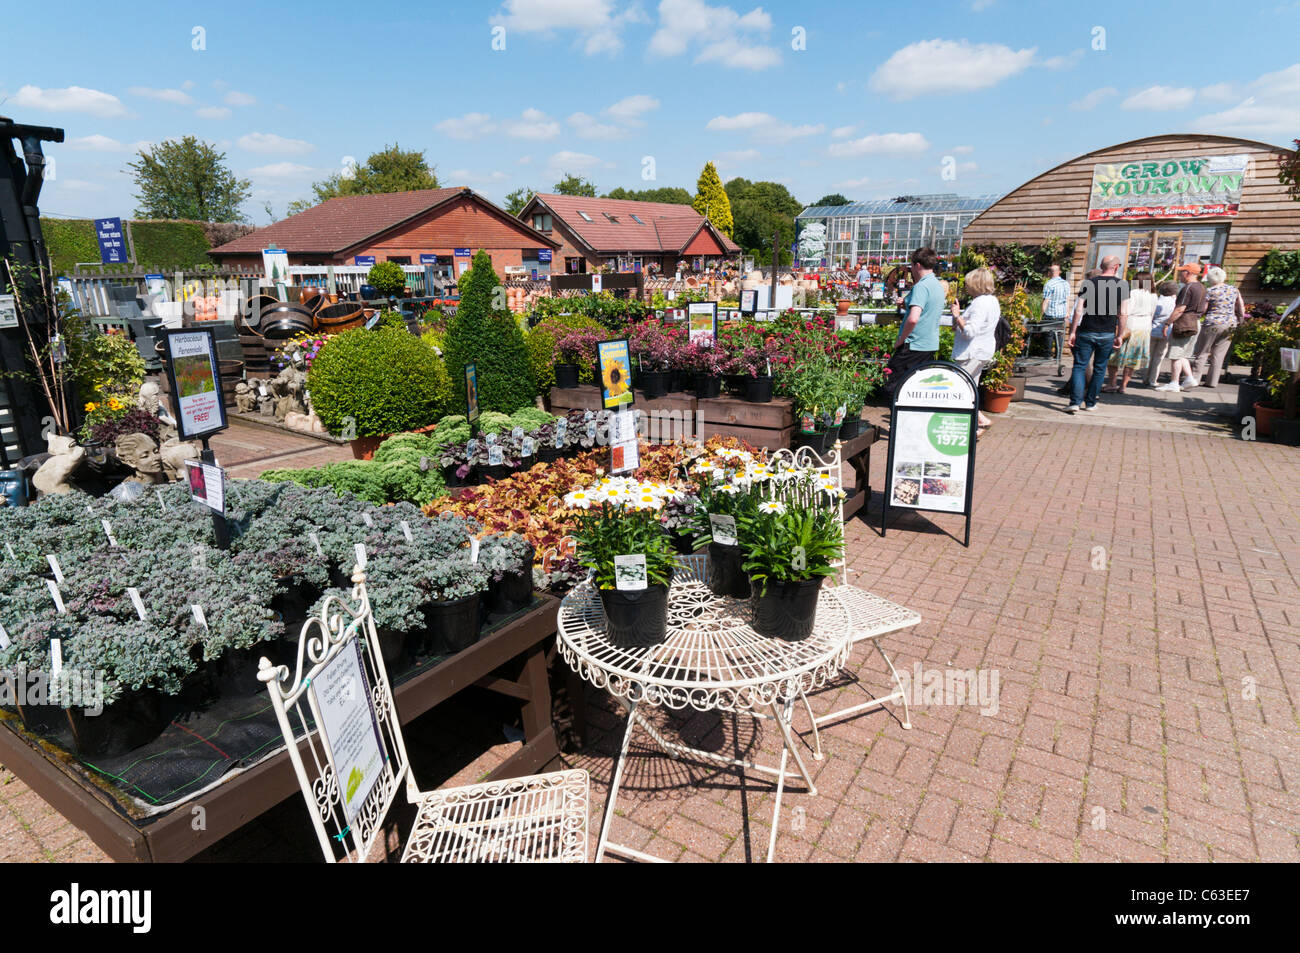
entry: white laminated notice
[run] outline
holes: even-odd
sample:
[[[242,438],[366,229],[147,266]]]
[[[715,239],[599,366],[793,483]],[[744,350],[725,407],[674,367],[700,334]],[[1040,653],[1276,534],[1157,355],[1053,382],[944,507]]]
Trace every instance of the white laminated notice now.
[[[399,525],[407,542],[412,544],[413,540],[413,536],[408,521],[402,520]]]
[[[0,624],[0,649],[8,648],[11,643],[7,632],[2,624]]]
[[[5,547],[9,557],[16,559],[16,555],[10,543],[7,540],[5,543]]]
[[[733,516],[718,514],[710,514],[709,518],[713,542],[724,545],[733,545],[737,544],[736,529],[736,523]]]
[[[194,619],[199,625],[205,628],[208,628],[208,624],[202,606],[198,604],[192,604],[191,608]]]
[[[479,539],[471,536],[470,539],[471,559],[471,563],[477,563],[478,561],[480,547],[480,543]]]
[[[358,543],[354,545],[354,551],[356,558],[357,567],[362,570],[366,569],[367,563],[367,554],[365,544]]]
[[[314,531],[309,532],[309,538],[313,544],[319,557],[323,557],[324,555],[319,539],[318,534]]]
[[[57,679],[61,673],[63,662],[61,648],[61,640],[53,637],[50,641],[51,673],[51,679]]]
[[[117,542],[112,532],[110,521],[105,518],[101,520],[103,529],[111,547],[117,547]]]
[[[363,515],[363,520],[366,526],[372,528],[374,527],[374,523],[371,516],[367,511],[361,515]]]

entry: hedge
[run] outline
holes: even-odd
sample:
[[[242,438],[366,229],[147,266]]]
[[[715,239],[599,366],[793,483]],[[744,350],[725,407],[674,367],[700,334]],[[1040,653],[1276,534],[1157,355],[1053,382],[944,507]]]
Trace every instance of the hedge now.
[[[213,246],[213,236],[227,240],[238,237],[237,232],[248,231],[248,226],[181,221],[139,220],[130,222],[138,267],[151,272],[166,273],[191,270],[214,265],[208,253]],[[41,225],[52,267],[57,275],[71,275],[77,262],[99,263],[100,256],[93,220],[41,218]]]

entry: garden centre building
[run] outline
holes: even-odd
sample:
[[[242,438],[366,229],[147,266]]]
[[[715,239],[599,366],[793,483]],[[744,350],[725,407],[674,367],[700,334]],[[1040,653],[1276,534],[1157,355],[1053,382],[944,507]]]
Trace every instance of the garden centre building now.
[[[954,257],[961,247],[963,228],[998,199],[996,195],[964,197],[953,194],[925,194],[837,206],[807,207],[796,219],[798,230],[813,224],[825,225],[826,245],[825,258],[831,267],[852,267],[862,260],[875,265],[903,262],[914,248],[929,245],[946,257]]]
[[[1273,248],[1295,248],[1300,235],[1300,204],[1290,199],[1278,178],[1279,161],[1289,149],[1251,140],[1209,135],[1160,135],[1099,149],[1059,165],[1015,189],[989,207],[964,229],[965,244],[1002,243],[1040,244],[1054,237],[1074,244],[1072,271],[1077,282],[1106,255],[1118,255],[1131,275],[1150,270],[1158,280],[1172,277],[1178,265],[1189,262],[1222,264],[1230,281],[1248,295],[1290,300],[1295,293],[1260,288],[1260,261]]]

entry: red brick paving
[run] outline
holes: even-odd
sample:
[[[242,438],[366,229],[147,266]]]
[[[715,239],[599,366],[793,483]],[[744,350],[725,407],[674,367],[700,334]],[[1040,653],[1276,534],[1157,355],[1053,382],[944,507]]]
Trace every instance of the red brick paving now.
[[[1052,420],[1003,418],[981,442],[971,549],[960,546],[961,519],[944,515],[896,517],[886,538],[860,521],[849,525],[851,582],[922,612],[923,623],[884,642],[900,669],[996,668],[1002,681],[997,714],[981,715],[977,706],[913,705],[910,733],[886,710],[823,729],[824,762],[809,761],[820,795],[787,789],[777,858],[804,861],[1300,861],[1300,601],[1300,502],[1294,449],[1167,429],[1132,429]],[[670,760],[636,736],[614,825],[614,839],[669,860],[746,861],[765,856],[773,801],[773,785],[726,770]],[[0,768],[0,860],[103,860],[94,845],[9,774]],[[780,751],[775,730],[744,718],[655,714],[663,724],[720,751],[746,750],[773,764]],[[589,688],[591,734],[587,747],[561,760],[591,770],[593,849],[621,726],[616,705]],[[346,458],[348,450],[291,437],[294,455],[265,463],[277,442],[238,432],[235,439],[266,448],[217,446],[223,461],[250,475],[265,467]],[[890,688],[878,657],[859,648],[851,664],[867,690],[881,694]],[[844,704],[861,690],[840,686],[813,699],[819,712]],[[510,750],[498,747],[456,777],[470,781]],[[879,487],[886,458],[881,444],[872,460],[873,482]],[[290,801],[277,814],[300,821],[301,805]]]

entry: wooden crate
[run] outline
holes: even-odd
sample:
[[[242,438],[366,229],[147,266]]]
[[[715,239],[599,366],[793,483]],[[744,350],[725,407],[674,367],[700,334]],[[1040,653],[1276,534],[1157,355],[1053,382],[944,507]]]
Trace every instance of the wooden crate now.
[[[575,409],[586,410],[601,410],[599,389],[592,385],[581,385],[576,388],[552,388],[549,397],[550,412],[558,415]],[[680,392],[669,393],[663,397],[650,400],[646,399],[643,391],[636,388],[634,408],[647,412],[676,412],[682,414],[694,415],[696,408],[696,399],[692,394]]]
[[[792,402],[786,399],[776,399],[767,403],[754,403],[730,396],[700,400],[697,405],[703,416],[703,439],[717,435],[737,437],[755,446],[774,450],[789,447],[794,428]]]

